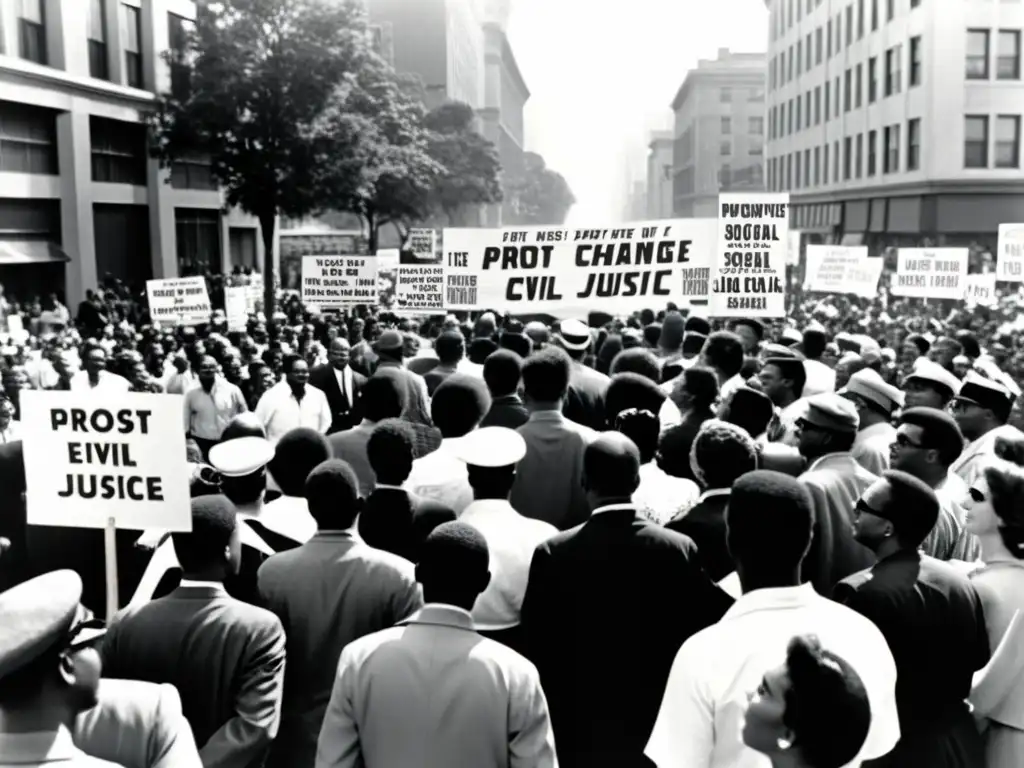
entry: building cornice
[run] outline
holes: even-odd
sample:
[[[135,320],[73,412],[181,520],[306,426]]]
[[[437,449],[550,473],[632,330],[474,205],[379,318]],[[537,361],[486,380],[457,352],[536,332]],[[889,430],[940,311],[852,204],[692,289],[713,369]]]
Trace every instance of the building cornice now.
[[[157,97],[151,92],[128,87],[102,80],[77,76],[63,71],[29,62],[18,58],[0,55],[0,76],[8,76],[21,81],[30,86],[39,86],[64,91],[70,95],[118,101],[127,105],[143,109],[153,105]]]
[[[805,193],[791,192],[790,197],[794,204],[812,204],[854,202],[878,199],[942,195],[1024,194],[1024,180],[997,180],[957,179],[952,180],[907,182],[875,186],[864,188],[835,190]]]

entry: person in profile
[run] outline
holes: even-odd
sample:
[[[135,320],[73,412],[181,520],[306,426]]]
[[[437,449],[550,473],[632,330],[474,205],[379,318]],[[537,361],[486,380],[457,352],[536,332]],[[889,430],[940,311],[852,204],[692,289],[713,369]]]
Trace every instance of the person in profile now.
[[[756,691],[751,693],[742,732],[743,744],[770,758],[773,768],[841,768],[854,760],[866,741],[871,721],[871,710],[866,689],[858,674],[845,660],[823,648],[815,635],[799,635],[789,641],[785,663],[766,673]]]

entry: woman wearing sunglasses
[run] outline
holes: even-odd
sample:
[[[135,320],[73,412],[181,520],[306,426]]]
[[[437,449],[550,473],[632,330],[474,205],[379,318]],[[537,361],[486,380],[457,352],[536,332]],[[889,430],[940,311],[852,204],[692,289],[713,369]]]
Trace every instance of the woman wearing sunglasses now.
[[[965,529],[979,538],[984,566],[970,575],[982,602],[990,646],[993,652],[997,649],[1016,612],[1024,613],[1024,467],[1024,441],[998,438],[995,447],[997,458],[987,466],[970,489],[970,495],[965,503],[966,515]],[[1005,701],[993,711],[975,713],[984,716],[986,731],[986,768],[1020,768],[1024,763],[1024,713],[1018,705],[1023,697],[1018,695]],[[1024,686],[1024,669],[1013,670]]]
[[[864,745],[871,721],[871,712],[866,690],[859,676],[845,660],[823,649],[814,635],[795,636],[789,643],[785,664],[766,673],[758,689],[750,694],[742,735],[745,745],[769,757],[773,768],[841,768],[854,760]]]

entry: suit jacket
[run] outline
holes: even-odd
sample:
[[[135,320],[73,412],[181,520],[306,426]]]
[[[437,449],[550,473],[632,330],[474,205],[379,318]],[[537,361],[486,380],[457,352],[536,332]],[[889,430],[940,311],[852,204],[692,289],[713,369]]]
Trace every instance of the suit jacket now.
[[[263,602],[281,618],[287,637],[288,669],[285,679],[284,704],[280,731],[267,765],[283,768],[312,768],[316,753],[316,746],[342,649],[355,639],[391,626],[420,609],[422,601],[411,562],[368,546],[347,532],[319,533],[302,547],[270,558],[258,574]]]
[[[360,768],[364,766],[452,768],[553,768],[557,766],[551,720],[535,666],[517,653],[498,642],[479,636],[467,611],[451,606],[432,603],[396,627],[353,641],[342,653],[318,744],[315,768]]]
[[[984,765],[984,748],[965,703],[970,693],[974,672],[986,666],[990,653],[982,601],[968,578],[950,565],[913,551],[902,551],[878,561],[873,567],[850,576],[835,587],[834,599],[867,617],[880,629],[892,652],[897,669],[896,697],[902,738],[894,751],[875,764],[889,766],[927,766],[931,768],[966,768]]]
[[[181,586],[168,596],[121,612],[110,626],[101,647],[105,673],[114,677],[175,685],[181,696],[183,711],[195,734],[204,768],[250,768],[261,763],[277,731],[281,710],[285,657],[285,636],[280,620],[270,612],[231,598],[220,586]]]
[[[381,359],[373,375],[380,375],[384,370],[390,375],[396,376],[405,392],[405,405],[401,417],[413,423],[428,426],[433,426],[430,417],[429,395],[426,382],[423,377],[405,368],[402,363],[393,360]]]
[[[624,504],[597,510],[586,523],[540,544],[534,553],[522,610],[522,626],[527,655],[537,666],[549,702],[561,766],[574,768],[651,766],[643,754],[661,703],[667,677],[678,649],[687,638],[720,619],[733,602],[700,568],[695,544],[686,537],[643,520],[632,505]]]
[[[493,399],[490,409],[481,422],[480,427],[497,426],[516,429],[526,423],[529,418],[529,413],[518,394],[512,394]]]
[[[835,453],[819,458],[799,477],[811,495],[813,518],[813,536],[809,551],[803,562],[802,577],[804,581],[811,581],[817,592],[827,597],[838,581],[875,563],[875,556],[873,552],[856,541],[853,536],[852,525],[854,507],[861,494],[878,478],[865,469],[848,453]]]
[[[605,395],[611,380],[608,376],[580,363],[574,362],[570,379],[569,388],[562,412],[570,420],[596,431],[602,431],[607,428],[604,407]]]
[[[726,531],[725,514],[729,501],[729,489],[702,495],[701,500],[689,511],[666,524],[666,528],[689,537],[696,544],[698,562],[712,580],[717,582],[726,577],[736,569],[726,543]]]
[[[413,563],[418,563],[421,546],[432,530],[442,523],[455,521],[457,516],[452,509],[439,502],[417,496],[400,488],[378,486],[369,496],[358,520],[358,532],[363,541],[372,547],[395,554]]]
[[[364,420],[364,422],[343,431],[329,435],[328,439],[334,458],[343,460],[350,464],[358,479],[360,494],[365,497],[372,492],[376,479],[375,474],[370,464],[367,453],[367,445],[376,423]]]
[[[353,427],[360,422],[360,403],[362,390],[367,378],[350,367],[352,392],[347,396],[341,392],[333,365],[327,364],[313,368],[310,373],[309,384],[324,392],[327,397],[332,417],[332,423],[328,431],[329,434]]]
[[[183,715],[181,701],[176,689],[170,685],[157,685],[144,682],[105,678],[100,681],[97,706],[78,716],[74,731],[74,744],[87,754],[113,762],[128,768],[203,768],[189,723]]]

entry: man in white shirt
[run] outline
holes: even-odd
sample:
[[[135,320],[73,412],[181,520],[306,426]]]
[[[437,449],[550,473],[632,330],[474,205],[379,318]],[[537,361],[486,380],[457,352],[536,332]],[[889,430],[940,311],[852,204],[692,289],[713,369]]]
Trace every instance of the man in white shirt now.
[[[103,347],[98,345],[89,345],[85,351],[83,360],[84,370],[80,371],[73,375],[70,381],[70,391],[124,392],[129,392],[130,385],[127,379],[106,370],[107,353]]]
[[[290,355],[284,359],[283,368],[285,379],[264,393],[257,404],[255,414],[266,431],[267,439],[276,444],[287,432],[300,427],[312,428],[322,434],[327,434],[332,422],[332,413],[326,396],[321,390],[309,385],[309,366],[299,355]]]
[[[183,413],[184,427],[186,434],[195,440],[204,457],[208,457],[211,447],[219,441],[225,428],[235,415],[248,411],[248,407],[239,388],[218,374],[218,364],[211,356],[204,356],[200,362],[199,371],[199,385],[185,393]]]
[[[899,741],[900,733],[895,697],[896,666],[883,635],[870,620],[815,593],[810,584],[800,584],[800,564],[810,545],[812,530],[811,500],[799,481],[776,472],[760,470],[743,475],[733,487],[727,517],[729,550],[734,558],[743,594],[721,620],[685,641],[672,666],[660,710],[644,753],[660,768],[770,768],[770,759],[743,745],[742,730],[748,695],[757,690],[765,671],[784,663],[788,641],[796,634],[814,634],[835,653],[848,661],[861,677],[870,701],[872,720],[866,743],[852,766],[887,755]]]

